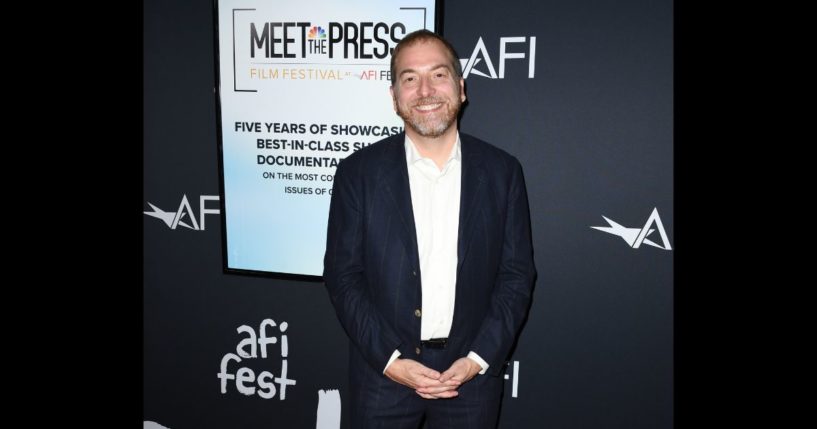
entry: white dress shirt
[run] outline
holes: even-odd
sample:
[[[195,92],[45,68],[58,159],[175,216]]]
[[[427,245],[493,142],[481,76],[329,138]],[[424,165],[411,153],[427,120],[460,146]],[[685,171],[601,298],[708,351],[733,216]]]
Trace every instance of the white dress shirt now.
[[[416,231],[421,275],[422,296],[421,319],[421,340],[448,337],[453,320],[456,290],[456,272],[458,260],[457,251],[461,184],[462,160],[459,135],[447,160],[441,170],[432,159],[423,157],[408,136],[404,138],[412,205]],[[468,357],[479,363],[482,368],[481,375],[487,370],[488,364],[475,353],[470,351]],[[395,351],[388,362],[386,368],[400,355],[399,351]]]
[[[421,276],[422,294],[421,340],[428,340],[434,338],[447,338],[452,324],[455,300],[460,195],[461,191],[461,155],[459,138],[455,143],[443,168],[439,169],[435,162],[429,158],[423,158],[407,135],[405,144],[412,205],[416,231]]]

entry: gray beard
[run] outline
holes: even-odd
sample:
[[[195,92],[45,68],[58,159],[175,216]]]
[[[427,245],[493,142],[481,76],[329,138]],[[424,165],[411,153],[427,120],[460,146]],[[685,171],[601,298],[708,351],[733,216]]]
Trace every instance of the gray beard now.
[[[405,121],[407,125],[421,136],[434,138],[442,135],[453,125],[458,114],[461,104],[455,107],[455,112],[450,117],[446,116],[440,120],[423,121],[418,119],[410,114],[410,109],[408,113],[398,108],[398,114]]]
[[[454,121],[452,120],[432,121],[432,123],[427,123],[423,121],[414,120],[413,118],[409,118],[406,122],[412,129],[420,135],[426,137],[438,137],[442,135],[450,128]]]

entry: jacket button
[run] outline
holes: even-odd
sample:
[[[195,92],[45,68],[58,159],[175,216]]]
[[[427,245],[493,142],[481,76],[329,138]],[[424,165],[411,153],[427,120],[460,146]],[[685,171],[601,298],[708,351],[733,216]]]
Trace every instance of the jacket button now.
[[[413,270],[412,273],[412,274],[415,278],[417,275],[416,270]]]
[[[416,354],[419,355],[421,354],[421,349],[418,347],[416,347],[415,350]]]
[[[415,309],[414,314],[418,318],[422,316],[422,313],[420,309]]]

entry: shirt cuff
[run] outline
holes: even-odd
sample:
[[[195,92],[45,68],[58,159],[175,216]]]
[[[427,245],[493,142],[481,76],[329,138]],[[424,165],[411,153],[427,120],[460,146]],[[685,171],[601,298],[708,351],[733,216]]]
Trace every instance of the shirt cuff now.
[[[384,369],[383,371],[384,375],[387,369],[392,363],[395,360],[399,357],[401,353],[397,350],[395,350],[391,356]]]
[[[473,360],[479,364],[482,368],[482,369],[479,373],[480,375],[485,374],[489,366],[487,362],[486,362],[478,355],[474,352],[470,351],[467,357]]]

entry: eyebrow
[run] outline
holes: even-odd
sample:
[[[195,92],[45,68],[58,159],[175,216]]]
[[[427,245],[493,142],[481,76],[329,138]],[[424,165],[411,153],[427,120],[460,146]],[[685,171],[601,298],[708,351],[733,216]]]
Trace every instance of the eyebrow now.
[[[448,71],[450,72],[450,69],[448,65],[444,64],[439,64],[434,66],[428,71],[434,71],[440,68],[444,68]],[[414,69],[404,69],[406,70],[402,70],[399,74],[399,76],[401,76],[407,73],[418,73],[418,71]]]

